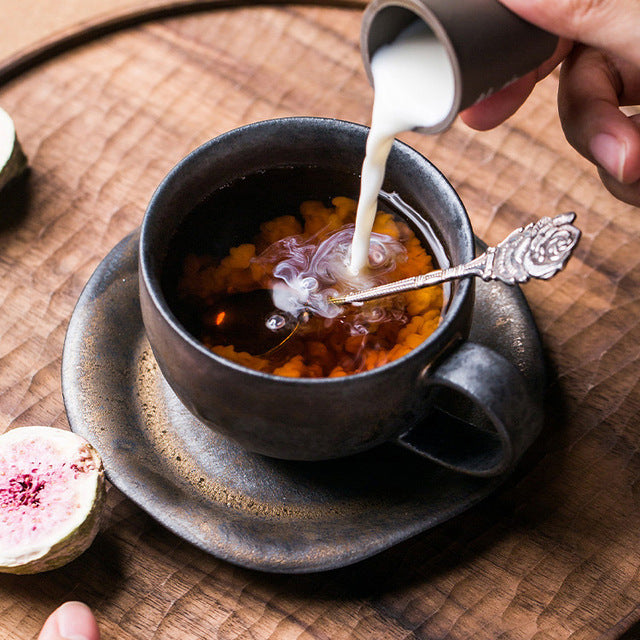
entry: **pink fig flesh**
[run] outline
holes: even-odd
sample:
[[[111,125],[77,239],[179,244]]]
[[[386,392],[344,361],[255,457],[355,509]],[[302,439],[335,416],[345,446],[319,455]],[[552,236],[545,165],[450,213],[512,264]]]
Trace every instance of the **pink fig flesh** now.
[[[73,433],[50,427],[21,427],[7,432],[0,437],[0,572],[21,573],[34,573],[59,567],[81,554],[92,542],[98,532],[105,494],[104,469],[97,451],[84,439]]]

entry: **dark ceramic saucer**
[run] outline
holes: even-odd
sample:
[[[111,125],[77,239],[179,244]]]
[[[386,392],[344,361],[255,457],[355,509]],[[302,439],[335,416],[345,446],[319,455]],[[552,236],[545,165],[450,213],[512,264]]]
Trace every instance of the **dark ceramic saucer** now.
[[[144,332],[138,300],[138,232],[123,239],[99,265],[79,299],[69,325],[63,353],[62,382],[64,399],[71,428],[91,441],[103,457],[109,480],[143,509],[183,539],[216,556],[245,567],[273,572],[298,573],[326,570],[357,562],[449,519],[486,497],[502,480],[470,477],[446,470],[393,445],[382,446],[367,453],[336,461],[307,463],[277,461],[248,453],[201,424],[182,406],[160,374]],[[471,339],[488,345],[509,359],[521,370],[542,403],[544,369],[539,335],[524,296],[518,288],[478,280]]]

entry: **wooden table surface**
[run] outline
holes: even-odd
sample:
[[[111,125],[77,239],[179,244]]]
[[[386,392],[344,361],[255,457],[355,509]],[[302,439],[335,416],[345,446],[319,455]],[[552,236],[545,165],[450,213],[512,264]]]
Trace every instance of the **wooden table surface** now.
[[[528,283],[524,290],[541,332],[551,374],[545,431],[506,485],[479,505],[443,525],[358,564],[327,573],[296,576],[272,575],[239,568],[203,553],[166,530],[115,488],[110,486],[105,521],[91,550],[63,569],[33,577],[0,576],[0,638],[33,639],[50,611],[68,599],[81,599],[95,609],[104,639],[325,638],[524,640],[632,638],[640,613],[640,217],[637,210],[614,200],[600,185],[594,167],[576,155],[563,138],[555,107],[557,76],[550,76],[511,120],[491,132],[477,133],[458,123],[440,136],[402,136],[446,173],[465,203],[478,236],[492,244],[517,225],[574,209],[584,236],[567,270],[551,281]],[[186,153],[211,137],[245,123],[278,116],[319,115],[369,123],[372,94],[362,68],[358,45],[360,8],[288,5],[215,8],[129,24],[41,56],[20,67],[18,54],[76,32],[76,24],[102,14],[119,15],[153,3],[71,2],[60,15],[47,18],[40,1],[4,2],[8,18],[2,23],[1,53],[15,71],[0,84],[0,105],[12,115],[32,169],[29,175],[0,196],[0,431],[33,423],[68,429],[60,385],[61,354],[66,328],[78,296],[98,263],[121,238],[139,226],[146,202],[164,174]]]

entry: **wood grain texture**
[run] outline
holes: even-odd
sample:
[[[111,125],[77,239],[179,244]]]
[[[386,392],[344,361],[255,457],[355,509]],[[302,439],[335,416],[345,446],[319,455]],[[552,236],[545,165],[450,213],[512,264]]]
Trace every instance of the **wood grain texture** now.
[[[32,577],[0,576],[0,637],[12,640],[35,638],[48,613],[66,599],[82,599],[95,609],[105,639],[313,639],[585,640],[619,637],[637,621],[640,602],[640,383],[640,220],[637,210],[614,200],[600,185],[595,170],[572,151],[562,136],[555,109],[556,75],[538,86],[528,103],[507,123],[490,132],[474,133],[459,123],[441,136],[402,136],[445,172],[466,204],[477,234],[491,245],[513,228],[544,216],[575,209],[584,238],[566,271],[550,282],[528,284],[524,288],[541,331],[552,374],[545,431],[506,486],[482,504],[445,525],[357,565],[329,573],[303,576],[274,576],[237,568],[200,552],[161,527],[114,488],[109,488],[107,516],[96,542],[81,558],[59,571]],[[163,175],[190,150],[219,133],[254,120],[287,115],[321,115],[369,123],[372,94],[361,65],[358,43],[360,11],[326,7],[282,6],[228,9],[156,21],[109,35],[65,53],[0,87],[0,105],[11,113],[32,168],[28,176],[1,195],[0,213],[0,430],[33,423],[68,428],[60,390],[61,353],[66,327],[82,287],[98,263],[119,240],[139,225],[146,204]]]

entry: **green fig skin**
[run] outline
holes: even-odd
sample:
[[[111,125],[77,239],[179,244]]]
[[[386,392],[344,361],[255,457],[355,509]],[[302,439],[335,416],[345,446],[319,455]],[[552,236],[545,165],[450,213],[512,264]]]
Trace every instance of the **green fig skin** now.
[[[0,191],[10,182],[15,178],[24,172],[27,167],[27,159],[18,140],[12,119],[4,110],[0,108]]]

